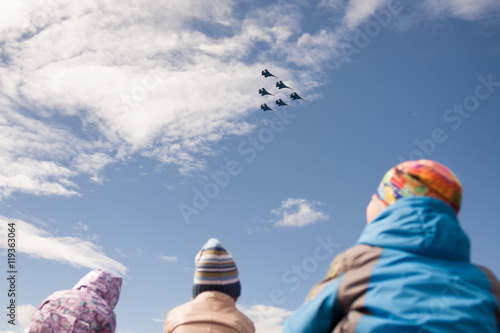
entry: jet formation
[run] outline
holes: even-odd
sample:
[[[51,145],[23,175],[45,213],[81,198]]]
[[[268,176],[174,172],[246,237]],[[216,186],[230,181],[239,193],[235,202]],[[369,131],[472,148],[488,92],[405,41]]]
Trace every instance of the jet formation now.
[[[280,90],[283,89],[288,89],[292,90],[294,89],[288,86],[281,80],[277,82],[275,86]],[[273,74],[266,69],[261,71],[261,75],[266,78],[270,77],[274,77],[279,78],[279,77]],[[286,106],[290,107],[293,106],[285,102],[280,98],[275,100],[275,104],[278,106]],[[261,96],[266,96],[268,95],[272,96],[276,96],[271,93],[264,88],[260,88],[258,92]],[[292,92],[289,97],[293,100],[307,100],[296,93],[296,92]],[[270,107],[265,103],[260,105],[260,109],[264,111],[277,111]]]

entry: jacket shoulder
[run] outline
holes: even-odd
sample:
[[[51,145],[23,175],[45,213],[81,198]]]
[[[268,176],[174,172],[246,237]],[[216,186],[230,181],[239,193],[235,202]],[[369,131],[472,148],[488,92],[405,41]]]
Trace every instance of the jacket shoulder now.
[[[254,333],[255,331],[255,327],[253,321],[244,314],[238,310],[240,316],[240,320],[241,332],[244,333]]]
[[[227,329],[233,329],[243,333],[251,333],[255,332],[254,324],[249,318],[236,308],[233,300],[224,298],[214,298],[200,297],[202,298],[192,300],[170,310],[167,316],[164,327],[164,333],[175,332],[179,331],[181,327],[186,331],[192,330],[196,327],[197,329],[208,326],[213,327],[223,327]]]
[[[340,308],[346,311],[356,303],[363,302],[362,297],[368,290],[368,285],[370,282],[373,270],[384,250],[382,247],[373,246],[364,244],[360,244],[348,249],[345,253],[345,275],[339,287],[338,294]]]
[[[351,271],[361,269],[360,274],[356,274],[357,279],[369,279],[369,274],[375,263],[381,255],[383,248],[364,244],[359,244],[337,255],[330,265],[324,279],[315,286],[312,289],[306,298],[306,302],[321,292],[328,284],[337,279],[343,274],[345,273],[344,280],[347,276],[348,282],[353,279],[347,273]],[[367,268],[363,270],[364,266]],[[367,274],[361,274],[365,272]]]
[[[377,260],[380,256],[384,248],[364,244],[360,244],[352,247],[335,257],[330,266],[325,277],[325,280],[329,280],[334,279],[338,277],[342,274],[346,273],[354,269],[358,269],[363,267],[370,263],[372,263]]]

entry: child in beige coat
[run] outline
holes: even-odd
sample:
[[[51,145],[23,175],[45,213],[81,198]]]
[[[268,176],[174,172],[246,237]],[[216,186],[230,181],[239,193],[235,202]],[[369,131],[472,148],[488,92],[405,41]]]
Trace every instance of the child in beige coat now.
[[[224,333],[254,333],[255,329],[253,322],[237,309],[235,303],[241,292],[241,287],[237,268],[232,257],[217,239],[211,238],[203,247],[194,259],[196,267],[193,288],[193,300],[173,309],[168,313],[164,328],[164,333],[195,333],[200,332],[207,333],[211,332]]]

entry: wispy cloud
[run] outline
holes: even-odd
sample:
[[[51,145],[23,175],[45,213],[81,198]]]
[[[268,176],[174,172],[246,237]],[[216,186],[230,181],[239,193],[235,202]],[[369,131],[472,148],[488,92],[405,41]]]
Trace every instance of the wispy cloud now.
[[[186,174],[205,167],[203,156],[214,154],[213,145],[225,136],[247,134],[254,126],[243,120],[252,109],[256,109],[254,92],[263,64],[256,61],[247,62],[256,42],[263,41],[272,45],[276,39],[284,39],[298,30],[292,21],[277,23],[265,31],[260,28],[261,19],[236,19],[233,11],[236,1],[227,0],[210,3],[177,0],[154,4],[148,1],[110,0],[82,3],[46,1],[35,5],[30,1],[20,1],[18,6],[2,2],[0,12],[17,20],[4,20],[0,26],[1,63],[0,70],[0,100],[1,114],[0,161],[0,195],[7,196],[16,191],[42,195],[78,195],[78,186],[71,180],[81,175],[87,175],[96,182],[102,182],[101,172],[107,165],[137,153],[156,159],[162,163],[178,164],[181,172]],[[283,74],[289,74],[288,70],[275,66]]]
[[[283,326],[285,321],[292,313],[292,311],[276,307],[264,305],[242,306],[238,305],[238,309],[251,319],[254,323],[257,333],[279,333],[283,331]]]
[[[321,84],[322,69],[344,63],[343,46],[355,29],[392,0],[322,0],[318,6],[334,8],[340,18],[333,27],[329,24],[312,31],[304,31],[302,6],[311,6],[303,2],[273,4],[241,13],[236,0],[201,2],[197,0],[175,0],[160,2],[141,0],[39,1],[21,0],[14,2],[2,1],[0,7],[0,200],[16,191],[38,195],[80,196],[77,178],[83,176],[102,184],[105,167],[120,161],[128,161],[136,153],[156,160],[163,164],[176,164],[183,175],[206,167],[206,158],[219,152],[218,144],[224,137],[249,134],[256,126],[246,117],[258,108],[255,98],[255,89],[261,85],[259,70],[269,66],[301,93],[311,92]],[[497,0],[468,1],[464,0],[426,1],[421,6],[412,6],[431,16],[453,15],[468,19],[478,18],[499,7]]]
[[[343,0],[321,0],[318,5],[318,8],[325,8],[336,9],[340,8],[343,4]]]
[[[364,21],[368,19],[371,16],[378,10],[389,3],[391,0],[350,0],[347,5],[347,8],[345,13],[344,20],[345,24],[348,29],[354,29]]]
[[[116,254],[120,257],[125,258],[129,258],[129,257],[125,252],[123,249],[119,248],[115,248],[114,250]]]
[[[302,227],[323,220],[327,220],[330,216],[316,209],[316,206],[320,205],[320,203],[315,201],[308,201],[304,199],[296,198],[289,198],[282,202],[280,207],[271,211],[271,213],[279,217],[278,221],[273,221],[276,227]]]
[[[102,250],[100,246],[86,240],[76,237],[55,237],[48,232],[21,220],[9,219],[0,215],[0,247],[6,248],[7,242],[7,223],[14,221],[16,224],[18,234],[22,234],[23,241],[18,244],[17,251],[21,252],[33,257],[56,261],[79,267],[86,267],[92,269],[102,269],[120,275],[127,273],[128,269],[124,265],[117,261],[108,257]]]
[[[433,16],[446,16],[450,15],[469,20],[476,20],[491,15],[500,11],[500,2],[496,0],[479,0],[475,1],[461,0],[446,0],[438,1],[426,0],[421,4],[427,12]]]
[[[93,146],[87,141],[79,139],[68,130],[63,128],[57,128],[52,125],[22,114],[0,97],[0,153],[0,198],[8,196],[14,191],[19,191],[39,195],[54,195],[69,196],[78,195],[78,187],[72,180],[75,176],[87,174],[94,178],[111,160],[102,158],[99,153],[93,152]],[[0,72],[0,86],[2,84],[2,76]],[[4,69],[0,68],[1,73]]]
[[[78,223],[72,226],[72,229],[76,231],[88,231],[89,229],[88,225],[86,225],[83,221],[79,221]]]
[[[178,257],[174,256],[163,256],[159,255],[158,257],[163,261],[171,263],[175,263],[178,262]]]
[[[164,322],[166,321],[166,317],[164,318],[153,318],[152,321],[157,322],[165,323]]]

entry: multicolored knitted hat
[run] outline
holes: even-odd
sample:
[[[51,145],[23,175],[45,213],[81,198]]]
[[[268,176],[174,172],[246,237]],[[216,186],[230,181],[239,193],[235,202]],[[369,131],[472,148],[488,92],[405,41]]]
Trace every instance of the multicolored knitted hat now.
[[[462,188],[460,181],[452,171],[445,166],[437,162],[429,160],[419,160],[415,161],[407,161],[395,166],[386,173],[378,187],[376,193],[378,198],[388,205],[393,204],[398,198],[413,196],[427,196],[436,198],[445,202],[453,208],[456,214],[459,211],[461,202]]]
[[[238,271],[236,265],[232,256],[222,245],[216,238],[210,238],[197,255],[195,259],[195,269],[194,282],[192,290],[194,297],[205,291],[217,291],[222,292],[234,298],[240,297],[241,288]]]

